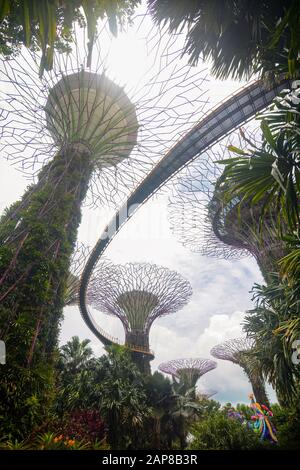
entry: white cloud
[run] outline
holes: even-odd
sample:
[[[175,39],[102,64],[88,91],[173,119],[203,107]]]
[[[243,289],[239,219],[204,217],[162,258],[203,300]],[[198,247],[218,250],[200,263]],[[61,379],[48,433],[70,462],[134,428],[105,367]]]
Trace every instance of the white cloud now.
[[[116,263],[135,262],[152,262],[178,271],[192,283],[193,295],[188,305],[178,312],[155,321],[150,332],[150,343],[155,352],[155,360],[151,363],[154,371],[160,362],[182,357],[210,357],[210,349],[221,341],[242,335],[241,322],[247,309],[251,308],[251,296],[249,292],[254,282],[259,282],[263,279],[255,262],[251,257],[236,261],[221,260],[204,257],[191,252],[179,244],[170,231],[166,215],[166,196],[154,198],[141,208],[115,238],[104,254]],[[226,361],[218,361],[218,367],[201,379],[200,384],[218,391],[217,399],[223,402],[230,401],[234,402],[239,401],[247,402],[251,388],[241,368]],[[61,341],[64,342],[69,337],[77,333],[81,338],[88,337],[92,339],[95,352],[103,351],[94,335],[89,332],[75,307],[71,314],[67,314],[63,325]],[[92,213],[85,209],[80,232],[83,240],[93,236],[93,243],[101,233],[98,229],[100,222],[103,227],[105,222],[97,215],[93,220]],[[120,322],[113,318],[93,311],[101,327],[114,336],[125,338]]]
[[[164,326],[159,325],[153,328],[150,338],[156,353],[156,357],[152,364],[152,370],[157,369],[159,363],[173,359],[177,359],[183,357],[198,357],[209,358],[217,362],[217,368],[207,373],[199,380],[198,385],[201,389],[206,388],[219,391],[215,398],[223,403],[230,401],[233,403],[240,402],[248,403],[248,396],[251,391],[251,386],[246,376],[240,367],[227,361],[217,360],[210,355],[210,351],[212,347],[226,340],[241,336],[243,334],[241,324],[244,318],[244,312],[236,311],[231,314],[226,314],[214,315],[210,317],[208,326],[200,333],[195,341],[191,341],[190,335],[184,336],[180,335],[180,330],[173,329],[172,331]],[[268,394],[273,402],[276,398],[272,389],[268,386]]]
[[[191,282],[194,292],[191,302],[181,311],[156,321],[153,326],[150,337],[152,347],[157,355],[153,363],[153,371],[162,362],[173,358],[199,356],[209,357],[209,349],[219,342],[240,335],[240,323],[243,317],[241,312],[251,307],[249,291],[254,282],[260,282],[262,278],[254,260],[250,258],[237,261],[229,261],[206,258],[190,252],[179,244],[170,232],[166,216],[166,199],[162,197],[149,202],[139,210],[129,223],[113,241],[106,253],[114,262],[141,261],[154,262],[178,271]],[[246,401],[250,389],[247,380],[239,367],[224,361],[219,361],[218,368],[202,378],[200,384],[219,391],[215,398],[222,401]],[[104,354],[104,348],[87,327],[81,317],[77,307],[69,307],[64,310],[65,318],[61,329],[60,344],[66,343],[73,335],[77,335],[82,339],[87,338],[91,339],[95,355]],[[21,196],[28,183],[19,173],[1,161],[1,202],[0,210],[16,200]],[[95,243],[107,221],[114,212],[104,209],[97,211],[84,208],[79,238],[91,246]],[[120,322],[111,317],[97,314],[102,327],[110,333],[122,340],[124,336]]]
[[[240,367],[227,361],[217,360],[210,355],[211,348],[219,343],[242,335],[241,322],[245,316],[243,312],[237,311],[230,314],[214,315],[210,317],[208,326],[199,332],[196,340],[192,342],[189,334],[183,334],[178,325],[174,324],[172,329],[162,324],[164,319],[158,320],[151,329],[150,336],[151,347],[155,352],[155,358],[151,364],[153,373],[161,362],[184,357],[200,357],[209,358],[216,361],[218,365],[216,369],[212,370],[202,377],[198,383],[200,389],[204,388],[213,389],[219,392],[214,398],[224,403],[229,401],[233,403],[240,402],[248,403],[248,396],[251,391],[251,387],[245,375]],[[99,356],[105,353],[103,346],[84,324],[77,307],[66,307],[65,312],[65,318],[62,328],[60,343],[63,344],[74,335],[78,335],[81,339],[89,338],[95,355]],[[124,341],[124,335],[120,322],[112,317],[92,311],[104,329]],[[274,392],[269,388],[270,399],[275,400]]]
[[[17,201],[23,194],[29,182],[25,180],[21,173],[17,171],[5,161],[2,159],[0,159],[0,186],[1,190],[0,195],[0,216],[2,211],[11,204]]]
[[[117,263],[142,261],[156,263],[178,271],[191,282],[194,292],[193,296],[189,304],[179,312],[161,319],[154,323],[150,337],[152,346],[156,354],[153,366],[154,370],[160,362],[179,357],[201,356],[208,357],[210,348],[221,341],[239,335],[241,331],[240,323],[243,317],[243,312],[251,306],[249,291],[254,282],[261,282],[261,275],[254,260],[250,258],[238,261],[217,260],[203,257],[190,251],[179,244],[170,231],[167,216],[167,199],[164,195],[153,198],[138,211],[119,233],[108,248],[105,254]],[[247,401],[249,386],[239,367],[223,361],[217,368],[202,379],[202,384],[220,391],[216,398],[224,401],[231,400]],[[61,329],[60,344],[64,343],[77,334],[81,339],[90,338],[95,354],[100,355],[104,353],[103,347],[81,318],[78,307],[69,307],[64,310],[65,318]],[[96,242],[106,224],[114,212],[103,207],[95,210],[84,208],[82,222],[79,231],[79,240],[91,246]],[[1,190],[0,211],[20,197],[28,183],[19,173],[4,162],[0,162],[0,182]],[[235,89],[239,88],[239,84],[231,82],[218,82],[211,80],[209,85],[212,102],[217,102]],[[95,313],[100,324],[108,333],[121,338],[125,336],[119,321],[113,318]]]
[[[244,316],[243,312],[236,312],[230,314],[213,315],[209,320],[209,324],[204,330],[200,331],[196,340],[191,342],[189,335],[183,336],[160,325],[153,328],[152,336],[154,340],[151,344],[155,343],[156,358],[153,362],[153,371],[161,362],[182,357],[201,357],[215,359],[210,355],[210,351],[213,346],[228,339],[242,335],[241,322]],[[226,361],[216,361],[218,364],[217,368],[203,376],[197,384],[201,387],[217,390],[219,392],[216,398],[222,401],[228,401],[230,396],[233,402],[238,401],[247,402],[251,388],[241,368]]]

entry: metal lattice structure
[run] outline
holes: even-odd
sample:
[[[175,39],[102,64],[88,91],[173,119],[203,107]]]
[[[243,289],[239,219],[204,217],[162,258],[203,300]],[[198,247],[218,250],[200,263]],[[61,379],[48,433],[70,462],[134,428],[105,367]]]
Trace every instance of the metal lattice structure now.
[[[139,20],[134,26],[137,38],[145,43],[147,68],[134,83],[126,86],[113,79],[114,72],[110,71],[110,50],[113,40],[108,28],[104,25],[94,46],[93,60],[90,68],[86,67],[88,54],[81,29],[78,33],[73,50],[54,56],[53,70],[39,76],[40,55],[24,50],[15,60],[1,61],[0,76],[1,90],[0,94],[1,104],[0,155],[8,160],[31,179],[41,175],[41,167],[47,178],[47,165],[57,153],[71,145],[73,150],[89,153],[91,161],[91,173],[86,204],[98,205],[103,203],[118,206],[151,169],[175,140],[195,123],[195,115],[202,115],[207,100],[204,96],[205,91],[206,71],[196,71],[179,60],[174,64],[174,58],[179,58],[175,38],[159,37],[153,26],[141,34]],[[181,87],[180,98],[175,92],[177,84]]]
[[[217,367],[217,363],[209,359],[197,358],[184,358],[182,359],[177,359],[166,362],[159,365],[159,370],[163,372],[172,376],[174,380],[178,379],[187,383],[191,387],[195,386],[200,377]]]
[[[223,199],[224,187],[219,184],[224,166],[217,162],[234,157],[227,147],[233,146],[249,152],[255,147],[259,148],[261,144],[261,132],[257,121],[252,121],[244,128],[224,139],[186,167],[175,183],[169,201],[169,219],[172,232],[181,243],[192,251],[211,257],[227,259],[238,259],[250,255],[254,256],[264,275],[268,271],[273,271],[274,262],[285,255],[284,246],[278,238],[276,230],[276,212],[266,214],[264,225],[259,225],[260,206],[254,207],[244,202],[239,216],[239,199],[235,199],[225,204]]]
[[[238,365],[243,369],[249,380],[252,386],[253,392],[258,402],[269,406],[269,401],[265,389],[264,383],[259,365],[255,359],[251,354],[255,346],[255,343],[253,339],[246,337],[240,337],[229,340],[216,346],[211,349],[212,356],[218,359],[226,360]]]
[[[175,175],[195,159],[207,152],[210,148],[243,123],[252,118],[255,114],[268,106],[284,87],[288,86],[289,82],[284,79],[279,83],[275,84],[272,88],[266,88],[265,83],[259,80],[242,89],[217,106],[186,134],[177,143],[153,169],[143,181],[132,193],[127,200],[120,208],[105,228],[93,250],[82,274],[79,296],[80,308],[84,321],[94,334],[105,344],[111,344],[111,341],[103,330],[94,320],[86,304],[86,295],[92,273],[99,260],[115,236],[134,213],[134,211],[128,211],[129,206],[136,209],[141,206]]]
[[[194,252],[213,257],[229,259],[236,259],[249,255],[244,246],[234,246],[223,243],[216,235],[213,229],[212,218],[210,215],[211,201],[214,200],[216,184],[222,173],[223,167],[216,162],[230,157],[228,146],[233,145],[244,148],[247,143],[241,137],[241,132],[236,132],[222,140],[203,154],[197,158],[180,173],[172,188],[172,192],[169,199],[168,212],[168,216],[170,223],[170,227],[179,242]],[[255,134],[259,134],[258,129]]]
[[[246,337],[241,337],[237,338],[231,339],[225,342],[215,346],[211,350],[211,354],[216,358],[224,360],[227,360],[239,365],[243,364],[245,359],[243,353],[251,351],[254,345],[254,341],[250,338]]]
[[[101,312],[117,317],[122,322],[125,332],[125,344],[133,350],[149,355],[149,333],[151,326],[156,319],[175,312],[184,307],[188,302],[192,294],[192,289],[189,282],[176,272],[154,264],[144,263],[128,263],[124,265],[116,265],[106,262],[98,265],[91,278],[87,294],[87,303]]]

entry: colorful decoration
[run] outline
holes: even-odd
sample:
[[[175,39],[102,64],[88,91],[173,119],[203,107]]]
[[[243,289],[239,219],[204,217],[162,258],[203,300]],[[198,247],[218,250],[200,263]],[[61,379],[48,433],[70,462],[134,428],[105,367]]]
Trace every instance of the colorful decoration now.
[[[273,444],[278,442],[276,435],[276,431],[270,420],[273,415],[272,411],[266,406],[258,403],[254,401],[254,396],[251,394],[249,397],[251,401],[250,406],[254,413],[251,417],[251,428],[256,432],[260,434],[260,440],[269,439]]]
[[[251,402],[249,406],[254,412],[249,421],[245,415],[234,408],[230,408],[227,413],[227,416],[238,421],[243,425],[246,425],[259,435],[260,433],[260,439],[263,440],[267,439],[273,443],[277,443],[276,431],[270,420],[273,416],[272,411],[266,406],[257,402],[255,402],[253,394],[250,394],[249,397]]]

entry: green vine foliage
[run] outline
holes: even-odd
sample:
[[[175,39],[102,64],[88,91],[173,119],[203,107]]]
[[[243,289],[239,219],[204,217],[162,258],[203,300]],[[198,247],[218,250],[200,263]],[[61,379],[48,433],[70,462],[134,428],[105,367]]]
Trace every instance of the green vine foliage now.
[[[56,358],[56,347],[64,300],[64,291],[69,269],[70,257],[74,248],[81,215],[80,207],[86,193],[91,172],[90,160],[87,154],[80,154],[70,149],[59,154],[42,170],[38,183],[27,190],[21,201],[14,204],[8,209],[0,221],[0,338],[6,342],[6,364],[1,366],[0,401],[0,432],[19,438],[44,419],[52,399],[54,391],[54,365]]]

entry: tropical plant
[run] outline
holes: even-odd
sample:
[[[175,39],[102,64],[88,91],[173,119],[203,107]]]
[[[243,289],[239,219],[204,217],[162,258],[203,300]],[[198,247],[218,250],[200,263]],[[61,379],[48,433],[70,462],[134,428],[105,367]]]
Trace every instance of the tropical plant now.
[[[293,403],[289,406],[285,403],[281,406],[277,404],[273,404],[272,408],[274,415],[273,421],[277,432],[279,447],[281,449],[298,450],[300,446],[300,414],[299,395],[299,391]]]
[[[261,122],[262,143],[259,147],[248,139],[249,150],[242,150],[231,145],[228,149],[239,156],[218,162],[226,166],[219,182],[220,189],[224,185],[223,197],[225,202],[238,198],[241,206],[248,201],[254,206],[260,204],[260,219],[262,224],[267,211],[276,211],[278,215],[278,238],[283,230],[287,235],[290,230],[296,230],[300,221],[299,203],[300,191],[300,158],[299,154],[300,138],[299,126],[300,122],[299,114],[300,108],[300,100],[296,97],[300,91],[283,91],[273,102],[267,110],[257,117]]]
[[[181,373],[179,379],[180,380],[174,379],[172,385],[174,392],[180,396],[190,397],[191,399],[195,399],[196,397],[196,384],[199,378],[197,374],[196,373],[193,377],[193,374],[187,374]]]
[[[176,396],[176,400],[174,404],[171,414],[171,421],[173,425],[173,431],[176,437],[179,439],[180,449],[185,449],[187,446],[187,438],[189,427],[192,422],[196,421],[199,411],[199,404],[188,394],[186,395],[180,395]]]
[[[57,393],[55,401],[53,405],[54,407],[54,412],[61,418],[73,411],[78,410],[84,410],[93,408],[96,396],[98,399],[98,387],[96,382],[95,384],[95,376],[97,373],[98,362],[95,360],[90,363],[88,368],[85,368],[73,375],[63,373],[63,372],[58,373],[56,387],[57,385]]]
[[[221,406],[221,404],[215,400],[202,397],[199,399],[197,399],[198,407],[197,413],[200,419],[204,419],[216,413],[220,410]]]
[[[261,371],[266,379],[273,385],[277,392],[278,397],[285,402],[293,401],[297,390],[299,377],[299,367],[293,363],[292,358],[293,350],[292,346],[294,340],[299,338],[300,329],[299,318],[300,309],[299,294],[299,285],[295,288],[286,281],[280,280],[278,273],[273,275],[273,281],[267,286],[255,285],[253,289],[254,294],[255,308],[249,311],[244,323],[244,329],[248,335],[255,339],[256,344],[252,353],[255,361],[259,361]]]
[[[60,348],[58,360],[56,366],[56,388],[57,392],[54,405],[54,412],[58,415],[60,419],[67,420],[70,413],[79,410],[90,410],[96,402],[94,398],[97,391],[97,382],[95,377],[102,370],[101,363],[101,359],[95,359],[91,347],[89,346],[90,340],[86,339],[82,341],[76,335],[64,345]]]
[[[299,210],[300,190],[300,176],[299,89],[294,92],[284,91],[260,117],[262,133],[262,145],[258,147],[247,140],[250,147],[248,151],[242,150],[235,147],[228,148],[239,156],[222,162],[226,167],[219,183],[220,192],[223,188],[223,199],[225,204],[235,199],[239,199],[240,217],[243,221],[243,208],[246,203],[257,209],[259,233],[266,226],[270,231],[270,221],[273,221],[273,239],[278,240],[278,244],[285,247],[286,254],[283,258],[277,257],[276,262],[273,266],[274,273],[264,273],[268,286],[254,285],[255,308],[248,312],[244,328],[248,335],[257,342],[253,353],[259,361],[263,374],[274,386],[279,396],[290,402],[294,397],[299,373],[292,361],[292,343],[299,338],[300,330],[299,312],[300,307],[299,300],[300,287],[299,278],[299,236],[300,214]]]
[[[106,428],[103,419],[99,410],[93,409],[85,410],[76,410],[70,413],[64,417],[64,421],[62,427],[62,434],[66,436],[70,436],[77,441],[81,441],[88,442],[92,443],[103,442],[106,436]]]
[[[113,2],[105,0],[67,0],[2,0],[0,4],[0,54],[10,57],[18,52],[23,45],[34,50],[40,49],[42,53],[40,71],[41,75],[45,69],[49,71],[52,67],[55,48],[60,51],[69,50],[70,44],[73,40],[74,24],[77,23],[81,26],[87,25],[88,47],[90,61],[93,46],[97,33],[97,20],[107,18],[111,32],[116,36],[118,28],[118,22],[121,27],[125,20],[130,19],[136,6],[141,2],[137,0],[117,0]]]
[[[289,249],[289,253],[281,259],[279,263],[281,275],[283,279],[288,279],[289,282],[293,284],[297,284],[300,277],[300,233],[298,229],[291,234],[283,236],[285,240]]]
[[[89,442],[85,442],[84,440],[77,440],[72,437],[67,436],[62,434],[58,435],[50,432],[46,432],[48,433],[38,435],[35,441],[32,446],[32,448],[36,448],[38,450],[87,450],[90,446]]]
[[[150,410],[150,415],[144,422],[144,427],[146,431],[144,433],[145,439],[144,444],[146,448],[161,449],[171,448],[170,438],[170,434],[167,429],[169,422],[169,411],[173,405],[174,401],[174,393],[170,381],[157,371],[152,375],[146,375],[144,378],[144,384],[146,396],[146,403]]]
[[[156,23],[167,25],[171,33],[182,32],[186,34],[186,38],[183,53],[189,54],[189,61],[194,65],[201,57],[212,62],[212,73],[218,78],[225,79],[230,77],[239,79],[243,78],[247,79],[256,72],[287,73],[293,76],[299,73],[299,59],[300,41],[298,33],[299,25],[300,8],[298,0],[287,0],[279,2],[268,0],[261,1],[233,0],[227,0],[222,2],[207,0],[196,1],[168,0],[148,0],[149,9]]]
[[[96,425],[98,423],[104,425],[108,440],[112,448],[126,448],[132,446],[142,446],[144,437],[143,430],[144,421],[148,418],[150,410],[146,398],[143,375],[132,362],[130,351],[118,346],[108,348],[108,354],[96,359],[87,354],[78,354],[79,349],[77,340],[73,340],[61,348],[62,354],[65,360],[59,362],[59,368],[57,378],[57,395],[54,410],[58,418],[59,427],[62,433],[79,437],[84,439],[91,438],[94,434],[92,423],[96,426],[95,433],[99,432],[98,439],[101,443],[103,430],[100,432]],[[74,372],[70,373],[69,365],[74,363],[74,356],[84,358],[81,368],[75,367]],[[87,350],[88,341],[82,341],[81,346],[85,345],[83,351]],[[70,344],[76,344],[76,348],[70,348]],[[72,425],[74,419],[77,424]],[[85,428],[88,434],[83,433]],[[76,428],[79,434],[75,434]],[[74,354],[69,354],[71,350]]]
[[[195,398],[194,387],[191,387],[185,383],[178,384],[173,382],[173,384],[159,372],[155,372],[153,376],[145,377],[145,383],[147,398],[147,403],[151,409],[151,413],[146,427],[150,428],[148,434],[153,438],[149,443],[151,448],[160,449],[185,448],[187,444],[187,437],[189,424],[197,418],[203,405]]]
[[[10,439],[6,441],[4,439],[0,444],[0,450],[14,450],[12,451],[21,450],[28,450],[31,448],[30,447],[29,443],[24,440],[19,441],[18,439],[10,440]]]
[[[136,365],[132,362],[130,352],[122,347],[116,346],[108,347],[108,355],[102,357],[102,364],[104,377],[98,387],[99,399],[99,405],[101,413],[108,428],[108,441],[112,449],[138,448],[144,421],[148,416],[150,412],[149,408],[146,404],[146,396],[143,384],[143,377]]]
[[[54,450],[107,450],[110,448],[106,443],[105,439],[99,440],[93,442],[71,438],[66,435],[49,432],[44,432],[46,433],[39,434],[34,438],[29,438],[23,441],[13,440],[3,440],[0,444],[0,450],[40,450],[38,451],[47,450],[45,451]]]
[[[74,336],[67,343],[60,348],[60,359],[62,370],[66,373],[70,374],[74,374],[78,372],[83,368],[85,368],[88,364],[93,355],[92,348],[88,346],[90,342],[89,338],[82,341],[81,342],[78,336]]]
[[[59,435],[59,436],[54,433],[50,432],[44,432],[46,433],[39,434],[36,438],[35,443],[38,450],[59,450],[64,448],[64,437],[63,435]]]
[[[239,421],[228,418],[220,411],[211,415],[204,420],[201,420],[194,424],[191,429],[192,439],[189,449],[194,450],[248,450],[261,449],[264,447],[259,438],[252,430],[242,425]]]
[[[75,244],[80,217],[80,205],[86,193],[91,168],[87,156],[72,154],[71,162],[64,152],[58,154],[51,163],[45,166],[35,189],[29,188],[21,201],[6,212],[0,222],[0,336],[7,344],[7,364],[1,373],[0,394],[0,413],[3,417],[2,421],[8,428],[5,433],[13,432],[11,427],[15,422],[19,433],[26,432],[33,423],[31,412],[34,403],[36,418],[43,420],[44,413],[53,395],[54,372],[53,365],[56,359],[56,345],[63,305],[65,284],[69,270],[70,257]],[[68,176],[64,173],[68,167]],[[56,189],[54,198],[53,185]],[[37,402],[32,402],[34,396]]]

